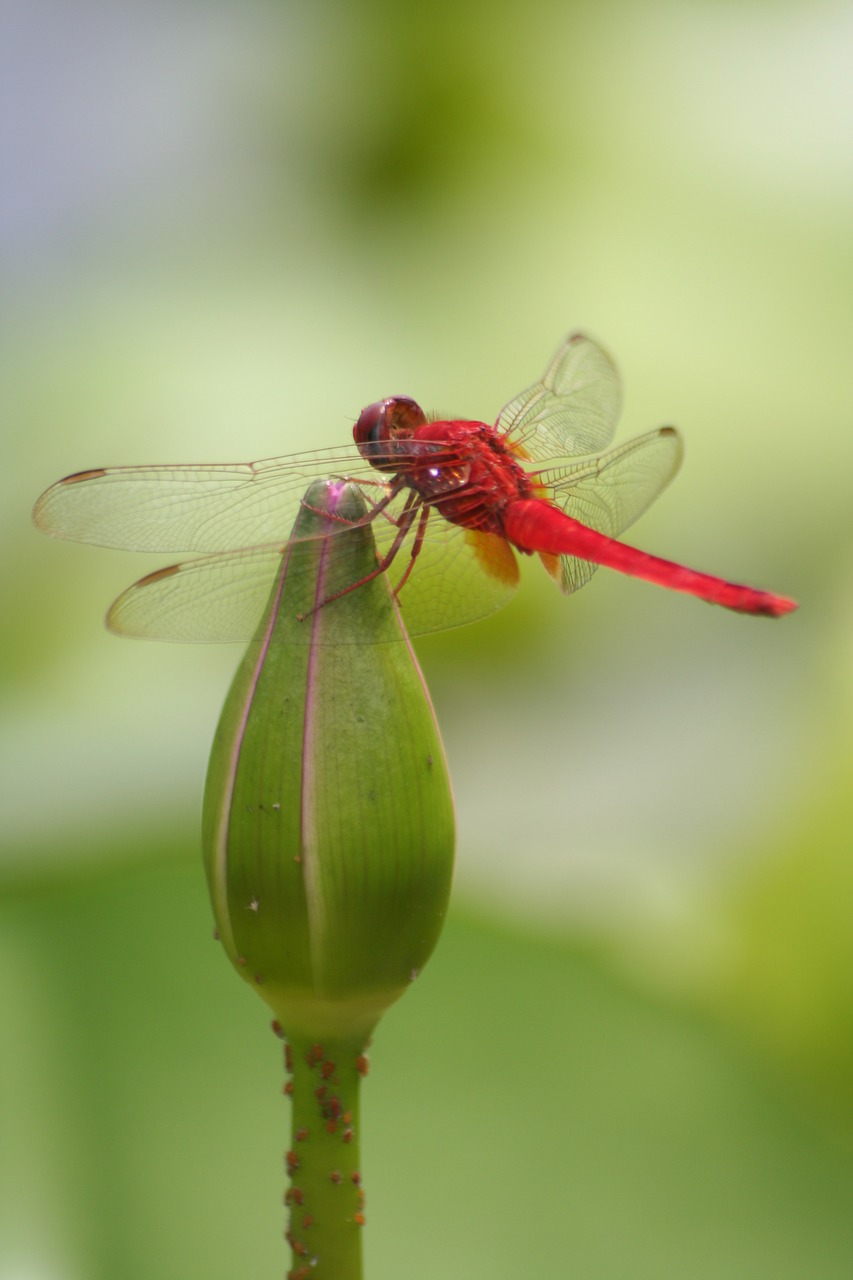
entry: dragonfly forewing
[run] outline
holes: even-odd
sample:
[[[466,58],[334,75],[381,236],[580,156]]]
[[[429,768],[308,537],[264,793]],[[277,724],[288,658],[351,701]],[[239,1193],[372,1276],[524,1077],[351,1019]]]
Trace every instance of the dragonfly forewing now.
[[[498,416],[496,428],[507,435],[532,461],[547,462],[550,458],[595,454],[609,443],[615,431],[621,407],[621,385],[618,373],[608,354],[589,338],[575,333],[563,342],[541,379],[507,404]]]
[[[40,497],[32,514],[38,527],[55,537],[125,550],[164,552],[210,552],[230,550],[287,539],[303,494],[313,481],[331,476],[353,477],[371,489],[382,490],[382,481],[349,447],[242,464],[149,466],[109,468],[81,472],[56,483]]]

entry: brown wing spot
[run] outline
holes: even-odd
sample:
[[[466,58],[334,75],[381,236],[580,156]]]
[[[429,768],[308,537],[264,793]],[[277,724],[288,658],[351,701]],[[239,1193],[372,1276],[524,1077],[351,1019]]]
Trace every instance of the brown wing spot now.
[[[151,585],[156,582],[174,575],[180,571],[181,565],[175,564],[155,571],[141,578],[136,585],[140,587]]]
[[[91,469],[72,474],[62,479],[59,484],[67,485],[83,481],[99,478],[107,474],[106,469]]]
[[[678,432],[676,428],[670,425],[661,427],[659,431],[659,436],[677,436]]]
[[[465,535],[466,540],[473,551],[479,565],[487,575],[500,581],[505,585],[513,587],[517,585],[519,578],[518,564],[510,544],[503,538],[496,534],[487,533],[477,530],[467,530]]]

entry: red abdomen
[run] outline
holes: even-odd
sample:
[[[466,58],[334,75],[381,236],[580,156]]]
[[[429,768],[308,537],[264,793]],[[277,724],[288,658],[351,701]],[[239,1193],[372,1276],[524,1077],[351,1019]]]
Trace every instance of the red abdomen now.
[[[574,556],[671,589],[683,592],[736,611],[771,616],[780,616],[798,607],[793,600],[712,576],[644,552],[586,526],[544,501],[522,499],[508,505],[503,515],[502,530],[507,540],[520,550],[554,556],[565,555]]]

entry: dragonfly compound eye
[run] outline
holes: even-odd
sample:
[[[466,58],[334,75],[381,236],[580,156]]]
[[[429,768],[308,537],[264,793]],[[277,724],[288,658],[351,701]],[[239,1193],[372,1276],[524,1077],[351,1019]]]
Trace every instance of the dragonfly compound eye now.
[[[387,469],[392,462],[397,452],[394,447],[394,442],[410,438],[415,429],[426,422],[426,415],[415,401],[407,397],[391,397],[366,407],[360,415],[353,432],[355,442],[363,457],[382,469]]]
[[[383,402],[388,433],[392,438],[407,437],[426,422],[426,415],[419,405],[412,399],[408,397],[393,397]]]
[[[353,430],[354,439],[357,446],[377,444],[388,437],[386,417],[387,401],[382,401],[370,405],[362,411]]]

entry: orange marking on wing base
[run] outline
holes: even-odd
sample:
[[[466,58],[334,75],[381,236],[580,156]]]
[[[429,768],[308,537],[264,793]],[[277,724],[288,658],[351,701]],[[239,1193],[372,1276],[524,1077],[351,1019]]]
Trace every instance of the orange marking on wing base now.
[[[526,461],[531,461],[530,455],[527,449],[519,442],[514,441],[510,439],[504,438],[504,443],[507,450],[513,457]]]
[[[465,534],[466,540],[473,551],[479,565],[486,574],[508,586],[516,586],[519,579],[519,572],[517,560],[510,544],[498,535],[475,530],[467,530]]]
[[[554,580],[559,583],[561,580],[561,572],[560,557],[546,552],[540,552],[539,557],[545,569]]]
[[[180,571],[181,566],[176,564],[155,571],[141,578],[136,585],[138,587],[146,586],[163,579],[172,576]]]
[[[66,485],[98,478],[106,474],[106,470],[102,468],[100,469],[91,469],[72,474],[62,479],[61,484]]]

